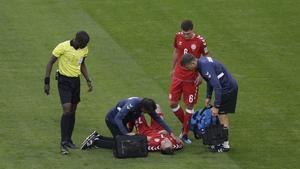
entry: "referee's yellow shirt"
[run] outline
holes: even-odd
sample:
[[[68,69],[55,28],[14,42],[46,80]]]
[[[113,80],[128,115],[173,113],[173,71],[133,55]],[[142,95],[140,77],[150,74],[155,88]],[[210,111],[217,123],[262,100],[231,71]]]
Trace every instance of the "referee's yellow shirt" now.
[[[70,77],[78,77],[81,73],[81,64],[83,60],[84,57],[87,57],[88,51],[88,47],[86,47],[82,49],[77,49],[77,50],[72,47],[70,43],[70,40],[68,40],[57,45],[53,51],[52,53],[53,55],[54,56],[58,58],[59,70],[60,74]]]

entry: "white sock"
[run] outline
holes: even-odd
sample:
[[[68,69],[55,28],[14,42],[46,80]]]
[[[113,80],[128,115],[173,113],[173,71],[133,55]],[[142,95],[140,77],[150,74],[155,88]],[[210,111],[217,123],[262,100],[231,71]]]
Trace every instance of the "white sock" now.
[[[176,112],[180,109],[180,105],[179,104],[176,108],[172,108],[173,113],[174,112]]]
[[[222,144],[224,148],[230,148],[229,141],[226,141]]]
[[[186,109],[186,112],[190,114],[194,114],[194,109]]]

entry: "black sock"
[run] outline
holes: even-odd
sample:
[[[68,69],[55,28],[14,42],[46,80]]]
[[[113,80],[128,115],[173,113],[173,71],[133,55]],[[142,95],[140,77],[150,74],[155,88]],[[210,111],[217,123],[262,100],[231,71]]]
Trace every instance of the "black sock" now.
[[[226,137],[227,139],[224,141],[228,141],[229,134],[228,130],[230,130],[226,127],[223,127],[224,131],[225,131]]]
[[[70,124],[70,116],[69,114],[71,113],[63,113],[62,117],[61,118],[61,142],[67,142],[68,140],[68,128]]]
[[[68,129],[68,141],[72,142],[73,144],[71,137],[72,139],[72,135],[75,123],[75,113],[72,113],[69,118],[70,118],[69,121],[70,119],[70,123]]]

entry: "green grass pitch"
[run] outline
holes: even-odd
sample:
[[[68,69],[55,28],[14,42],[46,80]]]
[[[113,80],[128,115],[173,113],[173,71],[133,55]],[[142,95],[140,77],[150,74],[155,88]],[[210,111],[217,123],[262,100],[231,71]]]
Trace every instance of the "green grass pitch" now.
[[[12,0],[8,1],[0,0],[0,121],[0,168],[7,169],[75,169],[79,168],[92,169],[98,168],[109,169],[125,168],[136,169],[157,169],[161,168],[182,169],[295,169],[300,167],[300,115],[299,111],[300,105],[299,55],[300,51],[300,3],[296,0],[191,0],[184,1],[168,0],[63,0]],[[106,135],[110,134],[104,123],[105,113],[120,99],[131,96],[150,97],[155,99],[162,107],[166,115],[166,120],[178,135],[180,130],[180,124],[168,107],[168,98],[173,39],[176,32],[180,30],[180,22],[185,18],[193,19],[196,33],[204,35],[207,40],[210,52],[230,70],[239,82],[239,93],[237,113],[231,116],[231,129],[230,134],[232,150],[228,153],[212,154],[197,140],[172,156],[165,156],[158,153],[150,153],[148,158],[119,160],[114,158],[111,151],[102,149],[91,151],[72,150],[69,156],[60,156],[59,147],[61,110],[53,69],[51,79],[51,96],[46,96],[43,92],[43,82],[45,67],[53,49],[58,43],[71,38],[79,30],[86,30],[91,36],[89,47],[90,52],[87,61],[89,72],[93,80],[94,88],[93,93],[87,93],[87,87],[82,80],[82,102],[78,105],[77,119],[73,139],[78,145],[94,129]],[[200,98],[197,108],[203,107],[205,84],[200,87]]]

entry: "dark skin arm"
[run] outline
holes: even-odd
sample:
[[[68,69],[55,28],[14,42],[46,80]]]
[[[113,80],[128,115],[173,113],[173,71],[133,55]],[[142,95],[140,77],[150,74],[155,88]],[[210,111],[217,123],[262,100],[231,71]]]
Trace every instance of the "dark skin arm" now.
[[[53,65],[57,60],[57,58],[58,57],[52,56],[49,61],[46,67],[46,69],[45,78],[50,77],[51,72]],[[49,84],[45,84],[44,87],[44,91],[48,96],[50,93],[50,82]]]
[[[85,63],[85,57],[83,61],[81,64],[81,71],[87,82],[88,87],[88,89],[89,87],[88,92],[91,92],[93,89],[92,83],[89,77],[86,64]]]

